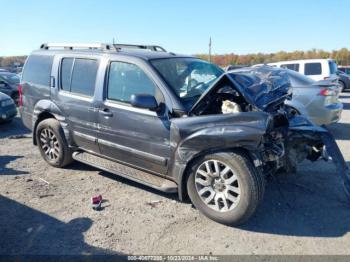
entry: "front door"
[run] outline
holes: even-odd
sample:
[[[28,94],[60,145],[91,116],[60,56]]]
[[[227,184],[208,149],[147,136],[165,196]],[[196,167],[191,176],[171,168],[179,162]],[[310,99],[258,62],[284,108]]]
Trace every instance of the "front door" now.
[[[166,174],[168,161],[170,154],[170,126],[169,121],[162,109],[158,112],[132,107],[130,104],[130,96],[133,94],[150,94],[156,97],[158,103],[162,103],[164,99],[162,94],[150,76],[138,65],[119,61],[110,62],[105,98],[101,106],[99,113],[99,126],[100,134],[98,141],[102,154],[132,166],[136,167],[160,174]]]

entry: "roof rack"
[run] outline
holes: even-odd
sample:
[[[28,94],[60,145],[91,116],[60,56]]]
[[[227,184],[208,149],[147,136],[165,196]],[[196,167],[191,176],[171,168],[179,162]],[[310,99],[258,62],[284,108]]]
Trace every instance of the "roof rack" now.
[[[76,49],[89,49],[94,50],[98,49],[103,50],[113,50],[117,49],[112,45],[108,44],[96,43],[98,44],[77,43],[45,43],[40,46],[40,49],[46,49],[46,50],[54,48],[59,48],[71,50]]]
[[[167,52],[163,47],[155,45],[143,45],[125,44],[113,44],[113,46],[117,49],[124,49],[122,48],[129,49],[145,49],[153,51],[163,52]]]
[[[160,52],[167,52],[163,47],[155,45],[145,45],[123,44],[108,44],[98,43],[94,44],[82,43],[45,43],[40,46],[40,49],[46,49],[44,50],[55,49],[64,49],[69,50],[80,49],[101,50],[112,50],[117,51],[123,49],[141,49]]]

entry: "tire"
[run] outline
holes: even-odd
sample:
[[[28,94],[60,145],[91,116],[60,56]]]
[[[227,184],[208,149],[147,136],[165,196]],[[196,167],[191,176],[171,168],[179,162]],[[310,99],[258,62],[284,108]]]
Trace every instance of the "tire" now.
[[[72,153],[65,138],[63,130],[59,123],[56,119],[51,118],[41,121],[38,125],[36,131],[36,136],[37,142],[41,155],[47,163],[52,166],[61,168],[66,166],[73,161],[72,157]]]
[[[255,211],[258,205],[264,196],[265,180],[260,171],[256,169],[248,156],[244,152],[238,151],[233,153],[222,153],[210,154],[200,158],[191,166],[187,182],[187,192],[194,206],[205,215],[215,221],[227,225],[236,226],[241,224],[248,220]],[[221,175],[218,177],[225,177],[225,179],[216,178],[214,179],[204,179],[203,172],[208,173],[206,162],[212,170],[216,170],[218,166]],[[226,167],[232,170],[225,173]],[[218,174],[218,172],[211,172],[213,176]],[[215,160],[219,164],[215,168]],[[216,183],[215,180],[221,180]],[[204,186],[209,184],[212,186]],[[233,187],[234,191],[230,191]],[[207,200],[208,204],[204,202]]]

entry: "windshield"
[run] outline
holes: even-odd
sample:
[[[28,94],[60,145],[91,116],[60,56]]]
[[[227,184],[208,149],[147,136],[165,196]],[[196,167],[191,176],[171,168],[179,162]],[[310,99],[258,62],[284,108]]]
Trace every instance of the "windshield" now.
[[[18,76],[15,74],[1,74],[0,76],[4,79],[11,84],[19,84],[20,80]]]
[[[222,75],[224,71],[215,65],[196,58],[167,58],[165,59],[159,59],[151,60],[151,63],[177,95],[187,106],[193,105],[197,100],[218,77]]]

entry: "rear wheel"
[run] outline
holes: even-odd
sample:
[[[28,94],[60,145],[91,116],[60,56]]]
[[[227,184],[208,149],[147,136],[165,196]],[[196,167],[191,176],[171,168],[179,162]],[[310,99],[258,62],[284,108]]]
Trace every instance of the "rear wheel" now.
[[[64,167],[72,162],[72,154],[65,139],[62,127],[60,126],[59,122],[55,119],[50,118],[42,121],[38,124],[36,132],[36,137],[39,149],[42,156],[46,162],[55,167]]]
[[[190,174],[187,181],[187,188],[189,196],[194,206],[211,219],[223,224],[234,225],[238,225],[246,221],[254,212],[263,196],[264,190],[264,179],[254,166],[249,158],[242,152],[237,152],[233,153],[219,153],[207,155],[197,160],[191,168]]]

